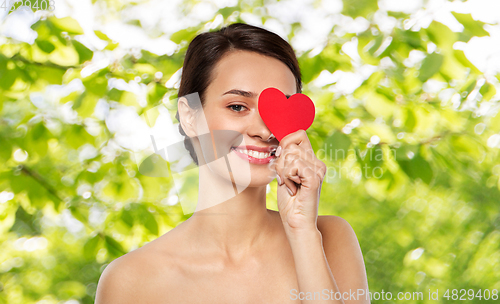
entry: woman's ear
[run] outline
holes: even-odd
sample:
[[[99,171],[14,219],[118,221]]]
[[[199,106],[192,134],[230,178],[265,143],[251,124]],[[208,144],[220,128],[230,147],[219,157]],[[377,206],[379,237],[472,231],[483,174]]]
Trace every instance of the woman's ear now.
[[[195,118],[196,111],[190,107],[188,101],[185,97],[182,97],[178,99],[178,107],[179,117],[180,123],[183,129],[187,136],[191,137],[195,137],[197,136],[194,122],[196,117]]]

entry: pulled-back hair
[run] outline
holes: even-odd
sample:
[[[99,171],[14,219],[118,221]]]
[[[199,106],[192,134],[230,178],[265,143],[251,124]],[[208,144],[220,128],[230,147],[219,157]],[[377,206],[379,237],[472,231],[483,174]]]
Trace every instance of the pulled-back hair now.
[[[236,50],[242,50],[255,52],[267,56],[275,58],[279,60],[289,67],[296,80],[296,89],[298,94],[302,92],[301,74],[296,56],[292,46],[278,35],[262,28],[242,23],[234,23],[213,32],[207,32],[197,35],[191,42],[188,47],[184,61],[180,85],[178,93],[178,98],[197,92],[199,95],[202,108],[205,104],[205,95],[207,88],[213,80],[214,75],[213,71],[216,65],[222,57],[231,51]],[[179,124],[179,131],[185,137],[184,144],[197,166],[198,162],[197,156],[191,141],[182,128],[181,124]],[[187,98],[189,106],[193,109],[197,106]],[[179,121],[179,112],[177,111],[175,118]]]

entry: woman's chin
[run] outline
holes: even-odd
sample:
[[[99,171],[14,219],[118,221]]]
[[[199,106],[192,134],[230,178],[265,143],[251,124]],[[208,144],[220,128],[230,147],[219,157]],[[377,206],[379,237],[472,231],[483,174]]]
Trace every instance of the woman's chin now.
[[[234,171],[232,172],[234,181],[238,186],[245,187],[259,187],[266,186],[272,182],[276,177],[276,173],[272,174],[272,171],[262,172],[255,172],[258,170],[252,170],[250,176],[247,174],[239,174],[242,172]]]

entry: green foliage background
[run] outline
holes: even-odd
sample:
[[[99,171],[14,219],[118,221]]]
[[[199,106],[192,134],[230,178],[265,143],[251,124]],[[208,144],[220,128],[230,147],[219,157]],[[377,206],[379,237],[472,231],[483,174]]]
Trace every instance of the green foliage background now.
[[[498,80],[485,77],[465,56],[463,51],[453,48],[455,42],[489,35],[482,22],[476,21],[468,14],[453,14],[464,27],[463,33],[452,32],[445,24],[434,21],[426,28],[414,30],[405,26],[410,15],[399,12],[385,12],[398,23],[391,33],[384,33],[372,18],[379,8],[374,0],[344,0],[343,16],[362,17],[369,21],[369,29],[359,34],[330,32],[327,44],[321,52],[298,53],[303,76],[304,90],[316,103],[317,118],[308,133],[317,155],[330,167],[322,189],[320,213],[339,215],[349,222],[357,234],[364,256],[371,291],[407,292],[452,289],[500,289],[500,165],[499,148],[487,146],[488,138],[500,132]],[[110,261],[158,237],[188,218],[179,205],[164,204],[174,184],[171,177],[150,177],[140,174],[130,150],[117,145],[103,118],[97,117],[94,110],[100,99],[113,108],[122,105],[133,107],[138,114],[163,104],[175,115],[177,91],[164,85],[181,66],[188,42],[219,16],[224,21],[215,28],[241,20],[241,12],[250,13],[265,21],[271,18],[265,8],[276,1],[242,1],[237,6],[221,8],[210,20],[177,32],[170,39],[179,46],[174,54],[159,56],[145,50],[128,50],[126,55],[86,77],[80,73],[95,53],[74,38],[84,33],[77,21],[68,17],[58,18],[49,12],[31,27],[39,34],[33,45],[6,37],[0,52],[0,303],[58,303],[72,299],[82,303],[93,303],[99,275]],[[328,90],[332,83],[321,87],[311,85],[322,71],[354,71],[361,66],[341,50],[346,42],[356,40],[361,63],[376,66],[376,71],[351,94],[339,94]],[[50,86],[67,84],[77,78],[81,78],[85,90],[72,93],[42,107],[37,107],[32,100],[35,93],[45,93]],[[131,81],[137,80],[147,86],[147,103],[141,105],[133,93],[107,88],[110,77]],[[139,2],[93,0],[94,5],[104,5],[118,16],[121,10]],[[425,55],[422,62],[410,67],[404,62],[415,49]],[[439,93],[425,92],[423,84],[430,80],[445,84]],[[106,51],[118,50],[122,47],[97,30],[95,35],[107,42]],[[276,185],[274,181],[268,194],[269,208],[276,209]],[[90,158],[80,158],[81,151],[91,146],[98,152]],[[62,106],[75,115],[70,121],[57,113]],[[294,22],[288,37],[289,42],[303,25]],[[186,15],[197,1],[184,1],[183,10]],[[407,303],[448,303],[442,296],[439,302],[426,299]],[[346,151],[343,157],[330,157],[331,151]],[[351,173],[366,169],[372,174],[357,176]],[[492,109],[484,114],[476,109],[487,105]],[[142,26],[138,20],[131,26]],[[439,94],[446,90],[454,94]]]

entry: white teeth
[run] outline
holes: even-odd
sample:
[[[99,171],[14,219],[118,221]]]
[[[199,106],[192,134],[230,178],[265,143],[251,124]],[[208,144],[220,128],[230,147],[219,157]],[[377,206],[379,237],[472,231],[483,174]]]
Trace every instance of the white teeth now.
[[[249,150],[237,150],[240,152],[246,154],[255,158],[263,159],[267,158],[272,154],[270,153],[260,152]]]

